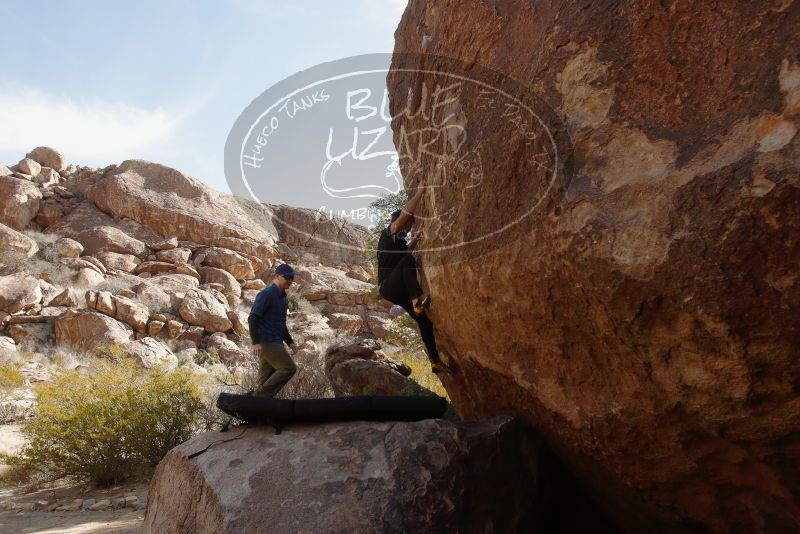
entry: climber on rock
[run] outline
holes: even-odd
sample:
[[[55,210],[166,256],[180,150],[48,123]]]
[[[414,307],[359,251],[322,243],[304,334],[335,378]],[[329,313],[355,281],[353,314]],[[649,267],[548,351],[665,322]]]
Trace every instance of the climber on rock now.
[[[453,372],[453,368],[442,362],[437,350],[433,325],[426,313],[431,297],[424,293],[417,278],[417,263],[406,242],[406,236],[414,222],[414,212],[424,191],[420,187],[402,210],[395,211],[392,215],[390,225],[381,232],[377,249],[379,293],[386,300],[402,307],[417,324],[434,373]]]
[[[248,320],[254,355],[259,359],[259,369],[256,390],[251,393],[274,397],[296,373],[297,367],[284,345],[288,345],[293,355],[298,351],[289,332],[286,322],[288,307],[288,298],[286,292],[293,282],[295,273],[291,266],[282,264],[276,267],[274,281],[269,286],[259,292],[254,301]]]

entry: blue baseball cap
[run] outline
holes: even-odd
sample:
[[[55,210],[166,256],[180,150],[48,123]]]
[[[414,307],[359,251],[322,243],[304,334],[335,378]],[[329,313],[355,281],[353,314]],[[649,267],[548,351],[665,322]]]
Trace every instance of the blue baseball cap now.
[[[276,268],[275,273],[277,275],[283,276],[284,278],[291,279],[295,278],[295,273],[293,269],[290,265],[286,264],[281,264]]]

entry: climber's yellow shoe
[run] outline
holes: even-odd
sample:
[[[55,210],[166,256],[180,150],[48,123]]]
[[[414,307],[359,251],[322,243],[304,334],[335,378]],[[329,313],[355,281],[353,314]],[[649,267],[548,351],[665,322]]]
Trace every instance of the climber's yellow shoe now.
[[[431,300],[429,295],[424,295],[418,299],[414,304],[413,308],[416,315],[422,315],[430,305],[430,300]]]

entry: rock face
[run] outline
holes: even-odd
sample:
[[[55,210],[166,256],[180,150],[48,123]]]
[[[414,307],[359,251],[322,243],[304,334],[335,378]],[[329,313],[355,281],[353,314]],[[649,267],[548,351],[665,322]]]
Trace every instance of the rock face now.
[[[213,432],[199,435],[170,452],[159,465],[149,490],[144,532],[169,534],[333,532],[536,532],[546,519],[548,499],[533,480],[538,476],[543,486],[547,477],[538,464],[539,441],[511,420],[498,418],[493,421],[455,424],[437,419],[413,423],[356,423],[290,427],[278,436],[271,427],[243,427],[225,434]],[[192,459],[187,457],[215,442],[207,451]]]
[[[493,237],[491,249],[463,255],[457,264],[430,252],[419,254],[433,299],[431,313],[441,350],[459,365],[462,371],[444,382],[460,414],[470,417],[512,412],[532,423],[629,531],[794,531],[800,529],[800,275],[800,97],[800,5],[794,3],[688,2],[504,2],[411,0],[396,34],[395,67],[437,69],[443,61],[402,56],[401,52],[436,54],[486,66],[531,88],[567,123],[545,122],[566,153],[545,153],[541,171],[524,159],[537,149],[516,121],[492,110],[479,98],[458,97],[449,104],[464,134],[457,158],[474,150],[483,160],[483,186],[471,191],[452,181],[426,191],[422,214],[458,208],[449,234],[421,231],[420,247],[463,243],[522,207],[538,205],[521,235]],[[388,78],[393,117],[406,105],[408,92],[435,87],[435,76],[396,71]],[[436,158],[420,159],[415,170],[410,159],[401,160],[407,189],[435,173]],[[421,131],[422,115],[401,114],[393,123],[396,144],[403,132]],[[556,170],[553,189],[536,188],[546,168]]]

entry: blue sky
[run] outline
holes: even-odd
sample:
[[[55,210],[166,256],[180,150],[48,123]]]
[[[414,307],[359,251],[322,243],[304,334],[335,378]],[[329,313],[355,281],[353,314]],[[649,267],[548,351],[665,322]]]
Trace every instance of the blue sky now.
[[[214,1],[167,0],[130,2],[85,0],[59,1],[29,0],[4,0],[0,5],[0,19],[5,29],[0,36],[0,164],[13,165],[32,147],[46,144],[62,151],[70,162],[99,167],[131,158],[143,158],[178,168],[220,191],[229,191],[223,173],[223,148],[230,129],[240,112],[257,96],[278,81],[315,64],[357,54],[392,51],[395,31],[407,0],[272,1],[240,0]]]

